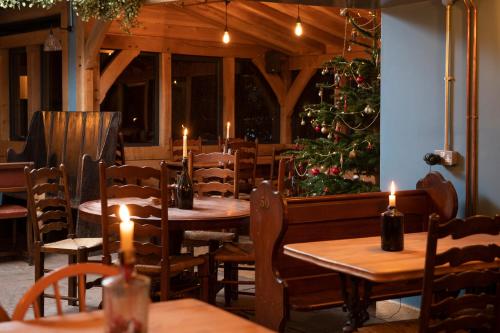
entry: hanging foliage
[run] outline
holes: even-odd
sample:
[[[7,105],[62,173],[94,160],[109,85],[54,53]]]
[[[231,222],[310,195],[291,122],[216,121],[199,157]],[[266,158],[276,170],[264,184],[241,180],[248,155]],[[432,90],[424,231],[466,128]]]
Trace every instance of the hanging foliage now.
[[[137,24],[137,17],[144,0],[115,0],[111,1],[95,0],[71,0],[70,3],[76,15],[80,17],[84,21],[91,19],[96,19],[106,21],[118,20],[126,31]],[[60,2],[66,0],[32,0],[28,1],[24,0],[0,0],[0,8],[9,9],[38,8],[48,9]]]

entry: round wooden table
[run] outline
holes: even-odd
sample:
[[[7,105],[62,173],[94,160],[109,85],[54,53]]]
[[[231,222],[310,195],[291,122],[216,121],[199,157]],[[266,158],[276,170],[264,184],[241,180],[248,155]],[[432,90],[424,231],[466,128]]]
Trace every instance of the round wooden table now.
[[[194,199],[193,210],[185,210],[172,207],[168,208],[169,230],[215,230],[246,227],[249,223],[250,209],[250,201],[227,198],[203,197]],[[101,200],[94,200],[83,203],[79,205],[79,217],[89,222],[100,223],[101,213]],[[127,204],[150,205],[153,198],[144,199],[136,198],[121,198],[117,199],[108,199],[108,205],[121,204]],[[157,218],[151,217],[150,221],[160,220]]]

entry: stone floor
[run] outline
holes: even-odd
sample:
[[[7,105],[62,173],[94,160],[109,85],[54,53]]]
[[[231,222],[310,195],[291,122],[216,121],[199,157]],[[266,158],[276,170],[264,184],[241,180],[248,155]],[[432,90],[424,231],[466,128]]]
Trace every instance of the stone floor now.
[[[11,314],[20,298],[25,292],[34,282],[34,268],[22,260],[0,261],[0,303],[10,315]],[[347,315],[338,308],[337,309],[325,310],[305,313],[293,312],[290,320],[287,325],[286,332],[294,333],[301,332],[319,333],[328,332],[340,332]],[[400,305],[399,300],[393,301],[380,302],[370,308],[370,322],[381,322],[385,320],[397,320],[412,319],[418,317],[418,312],[410,308]],[[100,301],[101,293],[100,288],[94,288],[88,291],[87,300],[89,307],[96,308]],[[46,260],[46,268],[55,268],[66,264],[65,256],[51,255]],[[56,311],[52,300],[46,300],[46,315],[54,314]],[[237,301],[241,304],[251,304],[254,299],[250,296],[243,296]],[[77,312],[77,307],[65,306],[64,312]],[[250,320],[254,319],[252,313],[239,313]],[[65,283],[61,287],[61,293],[65,292]],[[222,302],[223,299],[219,293],[218,298],[218,302]],[[28,318],[32,316],[32,312],[29,311]],[[248,289],[248,285],[243,287]]]

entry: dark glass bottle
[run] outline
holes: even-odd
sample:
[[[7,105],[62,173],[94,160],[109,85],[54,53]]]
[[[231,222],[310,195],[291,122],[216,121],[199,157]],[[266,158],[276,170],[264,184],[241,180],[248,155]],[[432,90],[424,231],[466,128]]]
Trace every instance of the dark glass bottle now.
[[[381,244],[382,250],[387,251],[402,251],[404,247],[404,214],[396,209],[396,207],[389,206],[387,211],[381,214]]]
[[[188,167],[188,162],[187,158],[183,158],[182,163],[183,168],[180,176],[177,183],[177,207],[181,209],[193,209],[193,198],[194,194],[192,181],[189,176]]]

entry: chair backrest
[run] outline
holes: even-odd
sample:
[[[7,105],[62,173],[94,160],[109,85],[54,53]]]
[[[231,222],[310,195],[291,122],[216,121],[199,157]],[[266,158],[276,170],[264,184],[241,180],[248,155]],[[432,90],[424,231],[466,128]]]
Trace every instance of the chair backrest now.
[[[86,292],[85,281],[86,274],[93,274],[100,275],[104,277],[115,275],[119,273],[119,269],[115,266],[105,265],[98,263],[78,263],[80,264],[70,265],[55,270],[44,276],[40,279],[26,292],[17,305],[13,313],[12,320],[23,320],[29,307],[33,305],[33,309],[35,318],[40,318],[40,313],[37,299],[47,288],[52,287],[54,291],[54,296],[58,315],[62,315],[61,293],[59,287],[59,281],[71,277],[78,277],[78,287],[79,307],[80,311],[86,311],[86,305],[85,296]]]
[[[58,230],[67,230],[69,238],[74,236],[74,227],[71,210],[70,199],[65,168],[62,164],[58,167],[46,167],[38,169],[31,169],[27,166],[24,170],[27,187],[28,205],[31,224],[33,229],[34,239],[35,243],[39,242],[43,245],[43,235]]]
[[[9,316],[2,306],[0,304],[0,322],[10,321],[10,317]]]
[[[245,137],[246,138],[232,138],[226,139],[228,138],[222,138],[220,135],[218,138],[218,150],[222,152],[224,150],[224,146],[229,144],[242,142],[246,142],[249,140]]]
[[[33,167],[33,162],[11,162],[9,163],[0,163],[0,192],[22,192],[26,191],[26,179],[24,173],[24,167]]]
[[[279,163],[277,179],[277,191],[285,197],[297,195],[295,194],[296,189],[292,188],[297,185],[292,183],[292,178],[295,172],[295,162],[293,157],[283,158],[279,159]]]
[[[458,247],[454,246],[437,254],[438,240],[451,236],[452,241],[479,234],[500,235],[500,216],[493,218],[482,216],[474,216],[463,220],[457,219],[441,224],[437,213],[430,216],[427,244],[422,305],[421,304],[420,332],[453,332],[459,329],[483,332],[500,332],[500,270],[497,265],[491,269],[468,269],[460,266],[473,262],[478,263],[492,263],[500,259],[500,246],[496,243],[485,245],[471,245],[464,247]],[[435,275],[436,267],[446,265],[451,267],[453,272],[443,275]],[[489,288],[489,292],[485,292]]]
[[[182,139],[178,139],[172,140],[174,139],[170,138],[170,152],[171,152],[170,156],[170,160],[174,161],[178,161],[182,160],[183,146],[183,141]],[[192,151],[195,153],[201,153],[202,151],[202,139],[203,138],[199,137],[196,139],[188,139],[187,141],[188,151]]]
[[[239,193],[239,152],[237,151],[233,155],[220,152],[207,153],[197,154],[189,153],[189,171],[193,184],[194,190],[199,196],[212,195],[231,196],[238,199]]]
[[[282,144],[278,146],[274,145],[272,151],[270,165],[270,174],[269,178],[271,181],[274,180],[277,175],[280,160],[284,158],[289,158],[292,156],[285,153],[291,151],[296,151],[302,148],[295,144]]]
[[[258,138],[254,141],[230,142],[228,144],[228,153],[234,153],[235,151],[239,151],[239,161],[240,181],[244,181],[251,187],[250,190],[255,186],[256,170],[257,165],[258,147]]]
[[[102,261],[106,264],[111,264],[111,254],[118,252],[120,247],[119,228],[120,219],[118,213],[120,205],[118,199],[127,198],[127,207],[134,223],[134,245],[136,257],[136,268],[153,267],[160,267],[161,275],[161,299],[165,301],[167,293],[169,270],[169,261],[168,201],[169,195],[167,171],[167,163],[161,162],[160,170],[149,167],[143,167],[127,165],[106,167],[105,163],[101,162],[99,166],[101,201],[101,222],[103,245]],[[146,182],[158,184],[146,185],[141,184]]]

